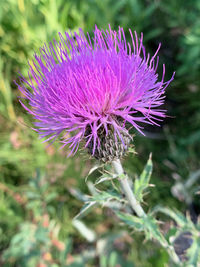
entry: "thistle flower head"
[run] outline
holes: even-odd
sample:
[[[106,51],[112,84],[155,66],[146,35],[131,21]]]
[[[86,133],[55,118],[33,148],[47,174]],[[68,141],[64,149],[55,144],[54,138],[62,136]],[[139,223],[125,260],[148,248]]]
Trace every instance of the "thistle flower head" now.
[[[54,41],[40,49],[40,55],[35,54],[33,63],[29,63],[29,79],[25,79],[21,74],[18,86],[24,97],[28,102],[28,106],[21,101],[22,106],[35,118],[35,129],[41,137],[48,141],[58,139],[62,133],[63,146],[68,145],[72,153],[76,152],[81,141],[84,141],[84,145],[90,152],[95,157],[107,160],[122,156],[127,149],[131,137],[126,127],[127,123],[131,125],[138,131],[143,134],[141,123],[156,124],[165,117],[165,110],[157,108],[164,103],[165,89],[174,77],[164,83],[165,68],[163,64],[163,75],[159,82],[157,73],[159,44],[157,51],[151,58],[146,52],[142,41],[143,35],[139,39],[137,34],[130,31],[131,43],[127,42],[123,28],[119,27],[118,31],[108,30],[104,31],[95,27],[93,38],[86,34],[81,29],[73,34],[67,32],[63,35],[59,34],[59,42]]]

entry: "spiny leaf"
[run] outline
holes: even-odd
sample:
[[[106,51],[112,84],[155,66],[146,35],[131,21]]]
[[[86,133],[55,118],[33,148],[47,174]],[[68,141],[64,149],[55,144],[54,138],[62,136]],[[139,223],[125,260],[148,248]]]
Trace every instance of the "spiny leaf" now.
[[[152,155],[150,154],[149,158],[145,167],[139,178],[136,179],[134,185],[134,192],[137,199],[137,200],[141,202],[143,199],[143,193],[145,189],[149,186],[149,183],[152,172],[153,167],[152,160]]]
[[[100,191],[95,191],[95,193],[91,196],[87,199],[89,199],[86,203],[82,208],[80,212],[76,215],[74,219],[79,219],[88,214],[91,210],[92,209],[99,203],[100,204],[104,204],[108,201],[114,200],[121,201],[121,196],[115,191],[110,192]]]
[[[143,219],[136,216],[135,216],[128,214],[117,211],[115,211],[116,215],[125,223],[130,226],[134,228],[135,230],[140,231],[144,230]]]
[[[95,206],[97,204],[96,201],[90,201],[92,202],[87,202],[81,209],[79,213],[76,215],[74,219],[79,219],[87,215]]]
[[[96,193],[96,194],[92,196],[92,200],[98,202],[102,203],[106,201],[115,199],[116,200],[120,201],[122,200],[121,195],[119,195],[116,191],[112,191],[108,192],[102,191],[103,192]]]
[[[144,231],[145,229],[147,239],[151,239],[154,238],[156,240],[165,247],[169,246],[168,245],[168,243],[165,239],[163,235],[160,230],[158,225],[156,219],[149,215],[145,217],[144,216],[143,222],[144,220]]]
[[[148,215],[144,217],[139,218],[139,217],[124,213],[116,211],[115,212],[116,214],[123,222],[132,227],[136,230],[139,231],[145,231],[147,240],[151,240],[153,238],[159,242],[162,246],[167,247],[168,247],[168,243],[162,234],[158,226],[157,222],[152,216]]]
[[[192,227],[193,229],[193,224],[191,220],[183,215],[182,213],[178,211],[179,210],[174,211],[170,209],[165,207],[158,206],[154,208],[153,213],[160,212],[165,214],[170,217],[181,227],[185,227],[186,225]]]
[[[89,171],[85,179],[86,182],[88,178],[94,171],[95,171],[103,166],[103,164],[100,164],[98,163],[92,167]]]
[[[107,173],[103,173],[105,174],[101,174],[103,175],[97,179],[95,183],[95,185],[97,185],[103,182],[108,181],[109,181],[118,177],[118,175],[112,174],[114,175]]]

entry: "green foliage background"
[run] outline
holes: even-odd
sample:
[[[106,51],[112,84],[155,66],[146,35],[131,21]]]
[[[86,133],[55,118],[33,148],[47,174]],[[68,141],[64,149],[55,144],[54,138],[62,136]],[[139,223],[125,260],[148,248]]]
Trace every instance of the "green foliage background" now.
[[[128,28],[144,33],[144,44],[151,53],[157,48],[159,42],[163,42],[160,54],[160,68],[164,62],[166,66],[166,80],[176,70],[175,79],[167,90],[166,106],[169,116],[164,122],[161,128],[145,127],[146,137],[136,134],[134,139],[137,155],[130,155],[124,162],[125,170],[133,177],[141,172],[150,152],[153,152],[154,169],[151,182],[157,186],[153,193],[145,198],[147,209],[155,204],[162,204],[179,209],[184,212],[190,208],[192,203],[197,215],[200,209],[198,194],[194,194],[198,184],[188,190],[187,197],[181,198],[180,194],[172,194],[175,184],[182,185],[195,175],[199,178],[200,142],[200,20],[200,0],[155,0],[56,0],[5,0],[0,2],[0,149],[0,266],[31,266],[75,266],[98,266],[103,267],[134,266],[138,267],[165,266],[168,262],[168,257],[165,251],[159,248],[157,244],[143,243],[143,237],[139,234],[127,236],[121,233],[122,229],[117,219],[109,215],[109,210],[98,208],[84,219],[87,226],[95,231],[100,241],[104,240],[107,247],[93,256],[91,248],[91,243],[82,236],[72,224],[72,219],[80,211],[81,203],[74,196],[74,188],[88,192],[84,179],[93,163],[86,160],[86,158],[79,154],[72,158],[66,159],[66,150],[59,150],[59,144],[48,146],[39,142],[37,134],[30,129],[31,119],[21,107],[18,101],[19,94],[13,81],[17,79],[17,75],[19,71],[27,77],[28,62],[44,43],[58,37],[58,33],[70,30],[77,31],[79,27],[92,34],[95,25],[105,29],[109,22],[115,30],[119,25],[123,27],[128,36]]]

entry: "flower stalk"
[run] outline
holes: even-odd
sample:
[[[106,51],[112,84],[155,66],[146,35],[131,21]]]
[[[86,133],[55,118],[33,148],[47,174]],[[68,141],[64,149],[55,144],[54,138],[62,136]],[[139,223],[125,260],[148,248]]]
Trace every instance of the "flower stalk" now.
[[[124,172],[123,168],[119,159],[112,161],[112,165],[117,175],[118,173],[119,177],[120,178],[118,178],[121,185],[123,191],[130,205],[137,215],[138,217],[143,218],[147,217],[147,215],[140,204],[137,200],[130,186],[128,177]],[[169,255],[172,261],[180,266],[181,266],[181,262],[174,249],[174,247],[168,244],[167,240],[163,239],[162,242],[160,239],[159,241],[161,245],[165,248]]]
[[[116,173],[123,178],[119,178],[119,181],[124,192],[133,210],[134,210],[138,217],[145,217],[146,215],[143,209],[138,201],[137,201],[135,196],[131,188],[128,180],[128,176],[126,175],[124,175],[124,171],[120,161],[119,159],[112,161],[112,164]]]

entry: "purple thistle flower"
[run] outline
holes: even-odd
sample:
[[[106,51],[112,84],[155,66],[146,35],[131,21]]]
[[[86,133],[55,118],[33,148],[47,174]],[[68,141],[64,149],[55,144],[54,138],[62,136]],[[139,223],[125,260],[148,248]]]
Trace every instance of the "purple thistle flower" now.
[[[157,55],[160,48],[160,43],[155,54],[151,57],[146,53],[142,42],[143,36],[138,40],[137,34],[130,31],[132,46],[126,40],[123,28],[119,27],[118,31],[112,31],[109,26],[109,30],[103,31],[95,27],[94,36],[91,41],[89,34],[85,35],[81,29],[73,35],[66,32],[64,36],[59,33],[60,38],[59,42],[54,42],[40,49],[40,55],[34,54],[35,60],[29,64],[29,79],[27,80],[20,74],[20,80],[19,89],[23,94],[24,98],[28,100],[29,106],[20,101],[23,107],[37,120],[35,123],[35,129],[45,141],[54,140],[64,133],[63,141],[63,146],[68,145],[72,153],[76,153],[81,141],[84,140],[86,146],[90,151],[92,155],[98,156],[98,152],[100,147],[107,145],[105,140],[107,136],[117,142],[122,147],[123,153],[127,148],[130,138],[128,131],[125,126],[126,122],[131,125],[138,131],[143,134],[142,129],[139,123],[147,123],[157,125],[165,116],[166,111],[158,108],[164,101],[166,88],[173,79],[174,73],[170,81],[164,82],[165,68],[163,64],[163,73],[161,81],[158,81],[157,67],[159,59]]]

